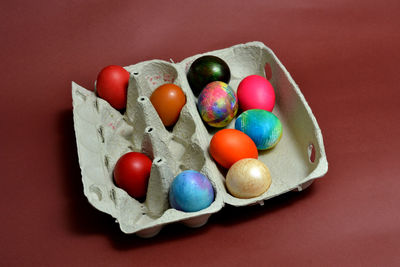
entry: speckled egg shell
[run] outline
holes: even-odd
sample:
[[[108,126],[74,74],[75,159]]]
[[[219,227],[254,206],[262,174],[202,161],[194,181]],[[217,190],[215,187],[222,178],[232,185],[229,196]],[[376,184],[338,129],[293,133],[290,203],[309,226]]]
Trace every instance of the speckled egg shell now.
[[[235,93],[229,85],[223,82],[219,81],[215,81],[208,84],[202,91],[199,96],[197,104],[198,109],[200,114],[202,118],[208,125],[219,128],[224,127],[229,124],[236,115],[238,109],[238,105],[237,100]]]
[[[280,140],[282,136],[282,125],[279,119],[272,113],[268,111],[259,109],[252,109],[244,112],[238,117],[235,123],[235,128],[243,132],[249,136],[254,142],[259,150],[264,150],[269,149],[275,146]]]
[[[250,198],[259,196],[268,190],[270,186],[272,181],[270,172],[268,167],[261,161],[256,159],[249,158],[237,161],[229,170],[226,177],[226,185],[229,192],[234,196],[240,198]]]
[[[191,170],[186,170],[177,175],[173,181],[170,188],[169,195],[169,200],[171,207],[175,208],[175,209],[187,212],[193,212],[201,210],[208,207],[213,202],[214,198],[214,191],[211,183],[206,176],[201,173],[197,171]]]

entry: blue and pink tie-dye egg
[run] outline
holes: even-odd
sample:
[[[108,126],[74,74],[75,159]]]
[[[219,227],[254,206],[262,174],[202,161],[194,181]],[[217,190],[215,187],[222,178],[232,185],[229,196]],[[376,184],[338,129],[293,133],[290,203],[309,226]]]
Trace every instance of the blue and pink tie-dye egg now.
[[[215,81],[210,83],[203,89],[198,98],[197,106],[200,114],[202,118],[208,125],[219,128],[224,127],[230,123],[235,116],[238,110],[238,105],[237,98],[235,93],[229,85],[223,82],[219,81]]]
[[[186,170],[177,175],[174,179],[170,187],[169,194],[169,200],[171,207],[181,211],[190,212],[195,212],[206,208],[211,205],[214,200],[214,191],[213,187],[211,183],[206,176],[201,173],[197,171],[191,170]]]
[[[243,132],[249,136],[254,142],[259,150],[264,150],[269,149],[275,146],[280,140],[282,136],[282,125],[279,119],[272,113],[268,111],[260,109],[251,109],[245,111],[238,116],[235,123],[235,129],[239,130]]]

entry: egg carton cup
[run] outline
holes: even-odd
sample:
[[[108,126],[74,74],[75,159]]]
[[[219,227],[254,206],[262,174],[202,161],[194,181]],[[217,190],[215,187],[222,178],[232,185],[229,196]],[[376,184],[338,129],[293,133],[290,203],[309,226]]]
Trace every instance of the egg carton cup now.
[[[323,176],[328,168],[321,131],[313,114],[300,90],[286,69],[272,51],[261,42],[251,42],[189,57],[178,63],[159,60],[151,60],[124,67],[130,74],[126,111],[122,114],[94,93],[72,82],[74,126],[82,177],[84,193],[90,203],[97,209],[114,217],[124,233],[130,234],[134,233],[142,237],[150,237],[156,235],[167,223],[181,222],[190,227],[199,227],[206,223],[211,214],[218,212],[226,204],[237,206],[246,206],[258,203],[262,205],[264,201],[292,190],[301,191],[310,185],[315,179]],[[239,83],[246,76],[256,74],[266,77],[266,69],[271,71],[271,77],[267,77],[275,89],[276,103],[273,112],[281,121],[283,129],[283,135],[279,143],[272,149],[259,152],[259,159],[269,167],[272,179],[271,187],[261,196],[248,199],[240,199],[230,195],[225,186],[226,171],[217,165],[210,155],[208,149],[211,138],[220,128],[213,128],[204,124],[197,110],[196,99],[191,90],[185,75],[194,60],[203,55],[213,55],[221,58],[230,66],[231,76],[230,85],[235,92]],[[195,212],[183,212],[170,207],[168,199],[169,187],[175,176],[181,172],[189,169],[199,171],[209,178],[215,190],[215,200],[208,208]],[[130,196],[122,189],[116,186],[113,180],[113,169],[118,159],[124,154],[131,151],[142,152],[153,160],[146,198],[142,203]],[[164,83],[173,83],[181,87],[186,96],[186,103],[182,109],[177,123],[169,129],[164,126],[149,99],[154,90]],[[234,128],[234,120],[225,128]]]

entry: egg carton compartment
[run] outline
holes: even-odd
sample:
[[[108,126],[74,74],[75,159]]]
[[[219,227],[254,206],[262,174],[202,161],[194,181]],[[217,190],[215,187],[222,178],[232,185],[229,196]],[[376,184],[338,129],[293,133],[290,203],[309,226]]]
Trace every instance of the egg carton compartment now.
[[[175,222],[181,222],[191,227],[198,227],[206,223],[211,214],[217,212],[226,204],[241,206],[258,203],[291,190],[301,190],[310,184],[315,179],[324,175],[327,171],[327,163],[320,129],[311,111],[299,89],[289,74],[270,49],[260,42],[253,42],[190,57],[177,64],[161,60],[152,60],[125,67],[130,73],[126,113],[122,114],[92,92],[72,82],[74,125],[85,196],[94,207],[116,218],[123,232],[136,234],[143,237],[155,236],[164,225]],[[231,80],[229,84],[235,91],[241,79],[249,75],[256,74],[264,76],[266,67],[271,70],[272,75],[270,80],[276,92],[276,104],[273,112],[281,121],[283,128],[283,137],[275,148],[267,151],[259,151],[259,159],[265,163],[271,171],[272,183],[268,191],[259,197],[250,199],[239,199],[230,195],[224,186],[226,172],[215,163],[208,152],[208,148],[211,137],[218,130],[204,125],[197,110],[196,99],[191,90],[186,77],[188,69],[193,61],[203,55],[215,55],[226,61],[231,71]],[[183,212],[170,208],[168,201],[169,187],[174,177],[182,171],[190,169],[199,171],[210,179],[215,191],[215,201],[207,208],[197,212]],[[140,151],[150,157],[153,161],[146,198],[143,202],[137,201],[113,183],[113,169],[118,158],[129,151]],[[165,128],[149,99],[154,90],[164,83],[173,83],[181,87],[186,97],[186,103],[182,109],[177,123],[172,127]],[[234,120],[226,127],[233,128]]]
[[[91,204],[100,210],[110,214],[117,219],[123,232],[128,233],[136,233],[140,236],[147,237],[157,234],[165,224],[180,221],[191,227],[198,227],[204,224],[211,214],[221,209],[223,205],[223,197],[219,193],[223,184],[218,180],[209,178],[214,188],[215,194],[214,202],[207,208],[200,211],[187,213],[170,208],[168,200],[169,187],[174,177],[183,170],[191,169],[199,171],[209,177],[214,172],[205,159],[205,140],[198,136],[196,122],[192,120],[194,110],[188,107],[193,98],[187,97],[187,104],[183,107],[178,121],[172,129],[166,129],[148,97],[160,84],[173,82],[182,87],[179,77],[169,63],[155,60],[132,66],[135,70],[132,76],[128,90],[128,100],[126,112],[122,114],[114,109],[105,101],[99,98],[93,93],[74,83],[73,82],[74,119],[78,151],[84,184],[85,194]],[[137,151],[146,154],[153,162],[145,201],[141,203],[116,186],[113,181],[113,170],[116,162],[120,156],[130,151]],[[92,150],[104,162],[97,161],[93,154],[88,154]],[[86,172],[87,167],[92,167],[98,172]],[[171,74],[172,79],[158,79]],[[93,138],[95,132],[99,138]],[[104,195],[110,196],[105,199]]]
[[[255,74],[268,78],[274,88],[276,96],[276,103],[272,112],[279,118],[282,124],[283,132],[281,140],[274,148],[267,150],[259,150],[259,160],[266,164],[271,171],[272,183],[269,189],[259,197],[244,199],[237,198],[228,193],[224,187],[224,202],[236,206],[243,206],[263,201],[286,192],[293,190],[301,191],[311,184],[313,180],[324,175],[327,171],[327,163],[321,131],[312,112],[300,90],[286,69],[272,51],[261,42],[251,42],[249,43],[236,45],[230,48],[203,53],[183,60],[180,64],[187,72],[192,62],[203,55],[212,55],[223,59],[229,66],[231,73],[230,87],[236,92],[239,84],[243,78]],[[222,129],[210,127],[203,123],[208,142],[216,132]],[[219,168],[220,174],[215,174],[224,180],[227,171]],[[234,128],[237,116],[225,128]],[[314,158],[310,160],[311,149]]]

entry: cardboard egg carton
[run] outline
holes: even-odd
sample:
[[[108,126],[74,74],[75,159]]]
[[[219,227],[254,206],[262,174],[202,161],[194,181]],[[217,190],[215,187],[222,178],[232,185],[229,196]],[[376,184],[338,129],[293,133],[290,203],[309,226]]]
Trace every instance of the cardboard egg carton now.
[[[295,82],[285,68],[272,51],[261,42],[252,42],[196,55],[177,63],[160,60],[151,60],[125,67],[130,73],[126,111],[122,114],[92,92],[72,82],[74,124],[84,191],[85,196],[94,207],[116,218],[122,231],[129,234],[134,233],[142,237],[150,237],[156,235],[164,225],[175,222],[181,222],[191,227],[198,227],[204,225],[212,214],[222,209],[225,204],[236,206],[244,206],[258,203],[292,190],[301,191],[311,184],[314,179],[321,177],[327,172],[328,166],[321,131],[311,110]],[[276,103],[273,113],[280,119],[283,127],[283,135],[279,143],[272,149],[265,151],[259,151],[259,159],[270,168],[272,183],[268,191],[258,197],[247,199],[240,199],[230,195],[225,186],[226,171],[218,166],[208,152],[209,143],[214,133],[221,129],[205,126],[196,108],[196,98],[193,94],[187,81],[186,74],[192,62],[197,58],[204,55],[214,55],[223,59],[230,66],[231,75],[230,86],[236,91],[239,83],[244,77],[254,74],[265,76],[265,68],[270,68],[272,75],[269,80],[275,89]],[[187,169],[199,171],[207,176],[212,183],[215,193],[215,200],[209,207],[197,212],[183,212],[171,208],[168,201],[169,186],[176,175]],[[113,181],[113,171],[116,161],[124,154],[131,151],[142,152],[153,160],[146,199],[143,203],[131,197],[123,190],[117,187]],[[165,128],[149,99],[154,90],[164,83],[173,83],[181,87],[186,96],[187,101],[180,114],[179,121],[171,128]],[[225,128],[234,128],[234,120]]]

